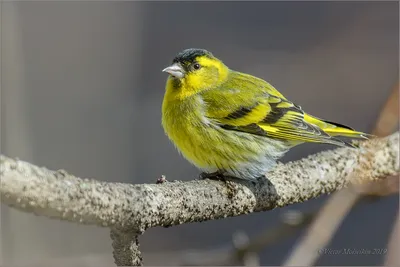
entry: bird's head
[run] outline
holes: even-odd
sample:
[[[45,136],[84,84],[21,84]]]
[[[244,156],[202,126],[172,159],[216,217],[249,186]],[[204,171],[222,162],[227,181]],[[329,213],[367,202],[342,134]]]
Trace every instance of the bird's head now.
[[[223,64],[223,62],[215,57],[209,51],[202,49],[187,49],[177,54],[173,61],[172,65],[164,69],[163,72],[167,72],[169,75],[167,87],[171,87],[173,90],[178,91],[181,96],[187,97],[193,95],[202,91],[210,89],[224,82],[228,75],[229,70],[228,67]]]

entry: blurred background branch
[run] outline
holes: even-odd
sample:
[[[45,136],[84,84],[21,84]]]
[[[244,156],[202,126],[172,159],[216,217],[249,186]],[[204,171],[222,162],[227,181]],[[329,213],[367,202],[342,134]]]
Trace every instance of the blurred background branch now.
[[[395,175],[381,181],[377,181],[359,185],[334,193],[323,207],[305,234],[284,264],[286,266],[312,266],[321,254],[317,253],[322,249],[326,248],[342,221],[357,202],[358,204],[361,198],[374,196],[380,197],[392,194],[398,192],[399,184],[399,176]],[[398,127],[399,116],[399,84],[395,85],[391,94],[382,109],[372,133],[378,136],[384,136],[390,134]]]
[[[388,251],[384,264],[386,266],[399,266],[400,262],[399,248],[400,248],[399,244],[400,242],[400,220],[399,213],[398,213],[394,221],[393,226],[389,240],[388,245]]]
[[[280,223],[274,227],[269,227],[252,238],[248,237],[246,233],[242,231],[235,232],[232,237],[232,244],[227,244],[217,249],[182,251],[179,252],[180,258],[179,264],[183,266],[188,265],[206,266],[227,265],[260,266],[259,259],[259,254],[261,250],[269,247],[289,237],[310,223],[315,214],[314,212],[305,213],[295,210],[289,210],[282,214]]]

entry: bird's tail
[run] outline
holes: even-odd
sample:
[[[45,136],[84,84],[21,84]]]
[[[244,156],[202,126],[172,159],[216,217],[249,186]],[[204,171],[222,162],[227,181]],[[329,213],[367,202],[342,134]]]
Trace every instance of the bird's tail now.
[[[348,126],[333,122],[325,120],[323,120],[307,114],[305,114],[305,118],[304,118],[306,121],[315,125],[322,129],[324,132],[333,137],[337,136],[341,136],[350,138],[354,138],[367,139],[375,137],[372,135],[357,131]]]

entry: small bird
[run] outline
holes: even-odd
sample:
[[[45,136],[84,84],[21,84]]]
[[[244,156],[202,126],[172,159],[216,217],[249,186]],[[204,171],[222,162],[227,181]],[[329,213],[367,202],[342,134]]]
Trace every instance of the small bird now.
[[[162,124],[166,134],[186,159],[203,171],[202,178],[215,178],[229,176],[253,181],[262,176],[276,164],[277,160],[283,156],[290,148],[306,142],[322,143],[353,147],[350,143],[340,140],[336,136],[367,139],[368,135],[341,124],[320,119],[304,112],[302,108],[284,97],[280,92],[267,82],[254,76],[229,69],[224,63],[207,50],[194,48],[184,50],[176,55],[172,64],[162,71],[169,74],[162,106]]]

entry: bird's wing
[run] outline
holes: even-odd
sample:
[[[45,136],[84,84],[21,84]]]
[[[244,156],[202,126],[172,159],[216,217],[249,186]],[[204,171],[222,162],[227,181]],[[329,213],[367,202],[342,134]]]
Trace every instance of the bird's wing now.
[[[308,115],[304,113],[300,106],[296,105],[285,98],[274,88],[265,82],[265,84],[261,84],[263,90],[255,89],[256,83],[241,83],[239,90],[232,87],[227,84],[216,92],[212,92],[212,97],[205,95],[205,101],[207,105],[205,112],[205,116],[214,122],[220,127],[229,131],[238,131],[246,133],[284,140],[294,144],[299,143],[308,142],[329,143],[343,146],[348,144],[327,134],[321,127],[313,123],[309,122],[305,119]],[[324,123],[322,120],[318,122]]]

